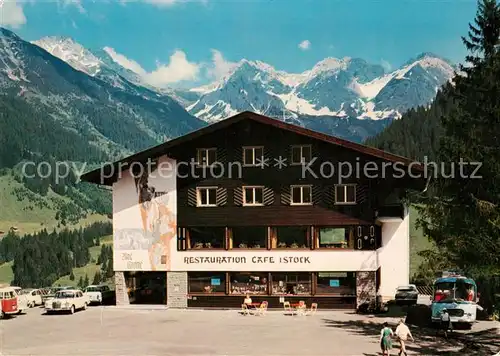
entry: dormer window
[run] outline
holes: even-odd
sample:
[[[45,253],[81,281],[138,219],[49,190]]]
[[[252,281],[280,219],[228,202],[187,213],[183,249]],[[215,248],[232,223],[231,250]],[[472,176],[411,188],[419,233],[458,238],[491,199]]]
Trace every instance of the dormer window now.
[[[197,151],[196,164],[202,166],[209,166],[215,163],[217,159],[217,148],[198,148]]]
[[[335,186],[335,204],[340,205],[349,205],[356,204],[356,185],[354,184],[340,184]]]
[[[262,146],[254,146],[250,147],[243,147],[243,165],[246,166],[261,166],[264,158],[264,147]]]
[[[298,165],[307,163],[311,161],[312,157],[312,150],[311,145],[295,145],[291,147],[291,164],[294,165]]]

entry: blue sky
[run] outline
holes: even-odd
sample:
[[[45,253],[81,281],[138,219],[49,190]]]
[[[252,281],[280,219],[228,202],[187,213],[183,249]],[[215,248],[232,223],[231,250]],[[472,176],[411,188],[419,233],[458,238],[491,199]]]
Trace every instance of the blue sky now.
[[[385,0],[381,1],[365,0],[350,1],[320,0],[153,0],[94,0],[54,0],[50,2],[41,0],[3,0],[4,4],[0,10],[0,23],[12,29],[27,40],[34,40],[44,36],[69,36],[87,48],[109,48],[126,59],[146,73],[155,73],[159,70],[180,68],[179,77],[187,76],[191,79],[206,81],[222,75],[232,63],[244,58],[266,62],[278,69],[290,72],[303,72],[325,57],[360,57],[372,63],[383,63],[388,67],[396,68],[422,52],[432,52],[456,62],[466,55],[459,36],[467,33],[467,25],[475,16],[476,4],[475,0],[441,0],[425,1]],[[172,67],[172,61],[179,67]]]

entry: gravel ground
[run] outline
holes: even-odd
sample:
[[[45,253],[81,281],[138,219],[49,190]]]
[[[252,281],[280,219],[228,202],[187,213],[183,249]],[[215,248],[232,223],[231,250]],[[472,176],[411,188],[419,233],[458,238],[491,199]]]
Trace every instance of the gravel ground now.
[[[94,355],[98,356],[131,355],[176,355],[246,355],[251,356],[276,355],[379,355],[378,337],[381,323],[385,321],[396,324],[397,319],[369,317],[341,311],[320,311],[314,316],[288,316],[280,311],[271,311],[262,317],[241,315],[236,311],[174,310],[123,309],[115,307],[96,307],[71,315],[43,315],[43,309],[30,309],[27,314],[0,321],[1,328],[0,349],[2,355]],[[433,332],[412,328],[417,342],[408,344],[409,355],[434,354],[458,351],[464,346],[456,340],[447,341]],[[475,324],[473,331],[485,330],[496,326],[491,321]]]

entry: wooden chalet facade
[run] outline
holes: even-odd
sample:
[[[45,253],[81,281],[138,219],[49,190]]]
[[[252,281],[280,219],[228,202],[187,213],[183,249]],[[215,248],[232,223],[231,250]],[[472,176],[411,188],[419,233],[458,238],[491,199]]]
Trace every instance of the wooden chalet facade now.
[[[378,295],[388,299],[395,286],[409,282],[409,224],[408,211],[401,200],[408,189],[424,190],[425,180],[415,175],[422,171],[421,166],[401,157],[249,112],[245,112],[130,157],[114,165],[126,163],[134,175],[132,163],[167,157],[175,162],[175,186],[176,232],[167,252],[171,265],[165,269],[165,302],[172,307],[239,307],[247,293],[256,301],[268,300],[270,307],[281,307],[282,300],[317,302],[321,308],[354,308]],[[113,186],[114,193],[119,190],[117,176],[105,170],[97,170],[84,175],[83,180]],[[142,272],[146,275],[148,269],[129,271],[114,264],[116,272],[124,276]],[[118,198],[114,198],[114,210],[117,214],[128,209],[116,208]],[[233,259],[236,263],[227,263],[225,259]]]

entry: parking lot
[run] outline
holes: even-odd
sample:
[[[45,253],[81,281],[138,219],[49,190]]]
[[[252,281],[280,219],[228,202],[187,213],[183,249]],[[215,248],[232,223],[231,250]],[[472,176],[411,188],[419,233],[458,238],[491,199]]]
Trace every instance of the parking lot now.
[[[286,316],[282,311],[271,311],[262,317],[241,315],[236,311],[122,309],[115,307],[95,307],[70,315],[43,315],[43,308],[31,308],[27,314],[1,321],[1,355],[178,355],[379,355],[378,337],[381,323],[385,321],[396,324],[397,319],[363,316],[341,311],[320,311],[312,316]],[[462,343],[455,340],[446,341],[437,335],[412,327],[417,343],[408,345],[409,354],[438,354],[444,351],[457,352],[462,348]],[[489,321],[476,324],[473,331],[490,329],[498,326]]]

